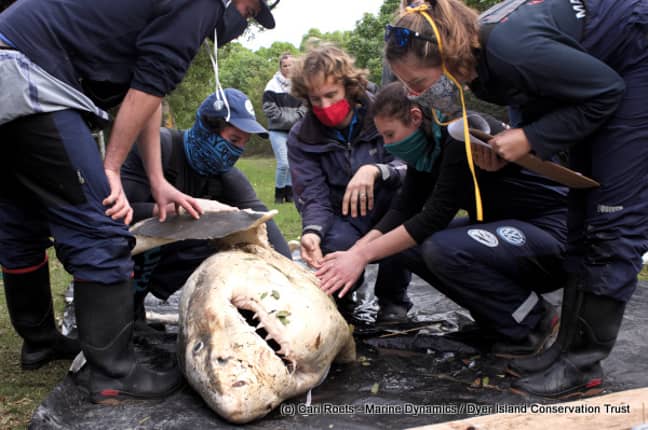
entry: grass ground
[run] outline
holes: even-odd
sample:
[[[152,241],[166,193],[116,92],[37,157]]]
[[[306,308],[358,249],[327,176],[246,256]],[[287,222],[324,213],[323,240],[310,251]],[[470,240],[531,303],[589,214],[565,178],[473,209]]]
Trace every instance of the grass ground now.
[[[37,371],[24,372],[18,367],[21,341],[12,328],[6,308],[5,295],[0,293],[0,382],[0,430],[26,428],[34,410],[48,394],[65,376],[69,363],[65,362],[51,363]],[[279,214],[274,218],[287,239],[298,239],[300,231],[300,220],[297,212],[292,204],[274,205],[274,175],[275,163],[273,158],[249,158],[238,161],[237,166],[246,173],[260,197],[269,207],[279,209]],[[52,253],[50,253],[50,271],[54,301],[57,317],[61,318],[64,305],[64,292],[70,281],[70,277]],[[645,266],[639,277],[648,281],[648,271]]]

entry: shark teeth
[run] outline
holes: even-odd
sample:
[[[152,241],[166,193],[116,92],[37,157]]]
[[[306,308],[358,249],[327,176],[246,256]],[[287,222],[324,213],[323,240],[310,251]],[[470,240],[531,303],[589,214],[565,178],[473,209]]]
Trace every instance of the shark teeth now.
[[[274,353],[284,364],[288,372],[292,375],[296,370],[296,360],[289,358],[290,352],[280,340],[281,336],[280,330],[275,330],[275,325],[271,323],[273,320],[272,311],[269,313],[263,309],[259,309],[257,304],[250,301],[242,302],[233,303],[250,328],[254,330],[258,336],[266,342],[268,346]]]

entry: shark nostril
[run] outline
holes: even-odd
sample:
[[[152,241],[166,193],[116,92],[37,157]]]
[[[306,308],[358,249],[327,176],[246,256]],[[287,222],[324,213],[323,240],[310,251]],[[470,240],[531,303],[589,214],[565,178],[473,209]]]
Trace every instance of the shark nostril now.
[[[193,351],[194,354],[196,354],[202,350],[204,346],[204,344],[202,341],[198,341],[194,346],[192,351]]]

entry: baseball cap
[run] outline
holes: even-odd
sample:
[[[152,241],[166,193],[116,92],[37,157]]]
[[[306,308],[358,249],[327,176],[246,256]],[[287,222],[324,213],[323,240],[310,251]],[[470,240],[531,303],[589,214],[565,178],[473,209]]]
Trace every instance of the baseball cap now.
[[[250,100],[244,93],[237,89],[231,88],[225,88],[224,92],[229,108],[230,117],[228,123],[247,133],[256,134],[263,138],[268,138],[268,132],[261,124],[257,122],[253,106]],[[218,100],[214,92],[203,101],[198,110],[199,116],[209,118],[226,118],[228,113],[227,107],[223,105],[219,110],[215,108],[216,101]]]
[[[254,18],[259,24],[268,29],[273,29],[275,26],[275,21],[271,11],[279,2],[279,0],[275,0],[271,6],[268,5],[266,0],[259,0],[261,8],[258,14]]]

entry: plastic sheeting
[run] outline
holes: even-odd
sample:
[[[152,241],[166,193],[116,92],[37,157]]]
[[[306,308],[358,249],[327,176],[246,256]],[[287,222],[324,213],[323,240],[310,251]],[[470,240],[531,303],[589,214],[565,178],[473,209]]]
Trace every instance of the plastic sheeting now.
[[[505,362],[488,358],[488,340],[472,323],[469,313],[455,305],[415,276],[410,289],[410,296],[415,304],[410,312],[413,322],[407,325],[378,327],[358,322],[355,333],[358,346],[358,362],[333,366],[327,379],[313,391],[309,406],[306,395],[287,401],[264,418],[246,426],[255,429],[383,429],[404,428],[497,412],[496,408],[533,403],[552,403],[545,399],[521,397],[507,390],[512,378],[503,375]],[[30,429],[205,429],[240,428],[224,421],[208,408],[199,396],[188,386],[163,401],[129,402],[113,407],[90,404],[77,386],[69,374],[49,395],[33,414]],[[648,386],[648,283],[641,283],[627,308],[621,332],[613,352],[603,364],[606,374],[606,392]],[[167,325],[167,333],[136,335],[135,342],[139,359],[153,366],[174,357],[177,326]],[[355,294],[360,307],[356,317],[370,321],[375,309],[375,301],[370,288],[365,285]],[[177,306],[177,294],[164,303],[154,298],[147,298],[147,309],[155,314],[173,315]],[[368,268],[367,284],[372,285],[375,278],[375,267]],[[75,377],[82,380],[85,376],[83,370]],[[553,301],[561,294],[553,294],[548,300]]]

